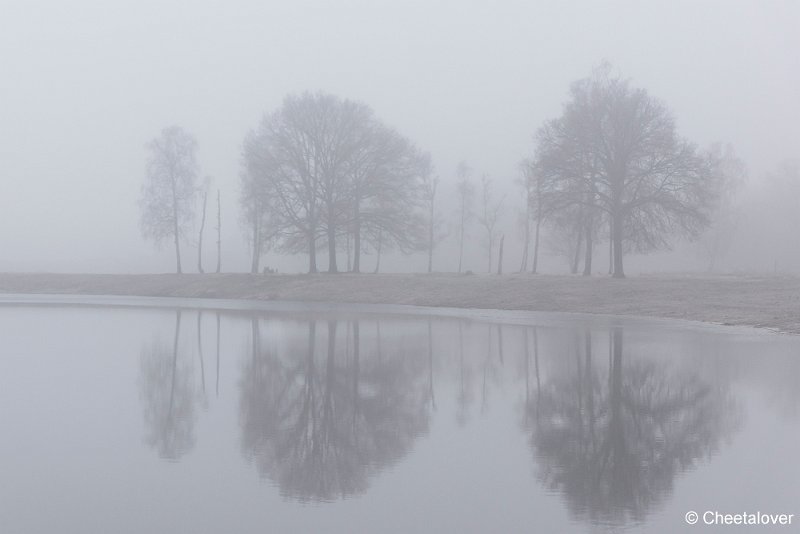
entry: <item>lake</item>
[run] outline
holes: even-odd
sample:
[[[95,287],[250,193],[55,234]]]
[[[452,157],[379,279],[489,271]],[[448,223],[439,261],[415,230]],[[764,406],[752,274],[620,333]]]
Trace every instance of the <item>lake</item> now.
[[[0,299],[0,479],[0,533],[439,532],[543,532],[548,533],[737,531],[736,527],[703,526],[705,514],[800,513],[800,465],[796,460],[800,437],[800,338],[752,330],[699,325],[686,322],[577,315],[405,310],[398,307],[239,303],[227,301],[6,296]],[[798,518],[791,526],[753,526],[759,533],[800,531]],[[700,525],[688,526],[684,519],[689,510],[700,513]]]

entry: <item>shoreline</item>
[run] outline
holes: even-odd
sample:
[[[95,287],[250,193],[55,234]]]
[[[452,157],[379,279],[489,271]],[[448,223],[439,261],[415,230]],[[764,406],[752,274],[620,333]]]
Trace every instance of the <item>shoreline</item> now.
[[[91,274],[0,273],[0,294],[102,295],[310,302],[323,303],[404,305],[472,310],[496,310],[538,312],[560,312],[679,319],[722,325],[755,327],[783,333],[800,334],[800,277],[767,275],[648,275],[634,276],[621,280],[605,277],[515,274],[504,275],[410,274],[373,274],[257,275],[232,273],[214,274],[151,274],[137,275]]]

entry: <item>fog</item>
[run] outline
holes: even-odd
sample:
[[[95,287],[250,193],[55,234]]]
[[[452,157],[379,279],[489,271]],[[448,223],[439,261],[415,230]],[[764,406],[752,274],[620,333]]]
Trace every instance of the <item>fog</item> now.
[[[793,203],[764,177],[800,155],[800,70],[798,63],[800,4],[791,1],[533,2],[303,2],[26,2],[5,0],[0,23],[0,271],[105,272],[167,272],[173,269],[174,253],[168,245],[158,250],[140,236],[138,201],[145,174],[146,144],[166,126],[178,124],[197,137],[200,169],[222,196],[223,271],[249,271],[249,253],[239,215],[239,178],[243,139],[265,113],[278,108],[286,94],[319,90],[366,103],[384,121],[430,153],[442,184],[442,212],[448,224],[452,223],[455,169],[465,159],[479,176],[488,173],[505,199],[501,227],[506,236],[508,270],[518,268],[521,246],[515,218],[524,203],[516,185],[519,161],[533,153],[533,135],[545,120],[559,116],[571,82],[586,76],[604,59],[625,77],[666,103],[676,118],[678,133],[703,147],[715,142],[731,143],[749,168],[749,181],[738,197],[747,216],[722,270],[800,270],[800,246],[785,244],[794,231],[780,213],[794,216],[800,199],[798,187],[785,186],[798,194]],[[673,252],[630,259],[631,271],[706,269],[693,246],[678,244]],[[386,257],[383,270],[425,270],[425,254]],[[269,254],[261,262],[285,272],[305,270],[306,259]],[[436,253],[434,270],[455,271],[453,232]],[[483,247],[467,250],[466,268],[478,271],[485,267]],[[566,262],[545,251],[543,271],[566,271]],[[210,236],[205,248],[209,266],[216,258]],[[194,244],[185,247],[187,265],[193,267]]]

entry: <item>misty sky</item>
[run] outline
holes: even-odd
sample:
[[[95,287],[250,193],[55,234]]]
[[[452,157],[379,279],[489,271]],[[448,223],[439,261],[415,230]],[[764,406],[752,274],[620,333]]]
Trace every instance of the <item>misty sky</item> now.
[[[475,169],[512,186],[518,160],[532,152],[531,136],[544,120],[558,115],[571,81],[586,76],[605,58],[624,75],[666,102],[675,115],[680,133],[703,146],[715,141],[732,142],[756,179],[784,159],[800,157],[800,1],[475,2],[345,1],[46,2],[0,0],[0,271],[169,272],[174,266],[170,247],[157,251],[139,237],[137,201],[145,170],[145,143],[170,124],[179,124],[197,136],[199,165],[222,191],[227,270],[248,270],[249,263],[237,212],[240,149],[244,135],[289,92],[320,90],[363,101],[420,147],[431,152],[442,181],[452,182],[456,162],[465,157]],[[193,248],[186,247],[186,266],[194,267]]]

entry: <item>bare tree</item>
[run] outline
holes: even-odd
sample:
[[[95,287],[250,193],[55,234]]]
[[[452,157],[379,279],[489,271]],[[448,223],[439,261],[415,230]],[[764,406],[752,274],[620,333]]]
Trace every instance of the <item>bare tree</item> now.
[[[269,209],[270,234],[282,250],[289,252],[309,251],[309,272],[317,272],[316,251],[327,245],[330,273],[338,272],[337,251],[342,249],[342,240],[352,240],[352,270],[359,271],[364,234],[384,236],[381,246],[392,245],[406,251],[419,248],[422,223],[419,212],[418,183],[424,158],[409,141],[379,121],[367,105],[321,93],[305,93],[298,96],[288,96],[279,110],[266,116],[256,132],[251,132],[245,140],[243,161],[246,175],[267,192],[268,201],[260,209]]]
[[[202,265],[202,254],[203,236],[205,224],[206,217],[207,197],[208,193],[207,189],[203,191],[203,196],[201,221],[200,225],[198,241],[198,272],[202,274],[204,271]]]
[[[461,161],[458,165],[456,174],[457,178],[458,210],[457,214],[459,223],[459,253],[458,272],[462,273],[464,241],[467,226],[473,216],[472,205],[474,194],[474,187],[470,180],[472,171],[465,161]]]
[[[427,245],[428,253],[427,272],[432,273],[434,250],[437,244],[443,237],[441,230],[442,224],[441,214],[436,209],[436,203],[439,181],[439,177],[433,175],[433,170],[432,165],[428,165],[422,175],[422,191],[423,203],[427,216]]]
[[[259,273],[259,266],[262,255],[272,246],[273,242],[281,232],[280,222],[275,216],[274,196],[271,189],[271,180],[260,177],[259,172],[270,172],[262,168],[253,168],[247,164],[240,174],[240,189],[241,223],[248,242],[251,247],[251,274]]]
[[[523,160],[519,165],[521,173],[521,177],[514,181],[523,189],[523,197],[525,204],[521,214],[523,231],[523,249],[521,262],[519,272],[521,273],[527,271],[529,259],[531,224],[534,200],[533,195],[533,180],[527,180],[526,167],[530,165],[529,161]]]
[[[221,206],[220,191],[218,188],[217,195],[217,228],[216,226],[217,234],[217,256],[216,273],[221,273],[221,253],[222,249],[221,244]]]
[[[502,276],[503,263],[504,241],[504,234],[502,234],[500,240],[498,257],[498,261],[497,274]]]
[[[546,216],[545,182],[543,174],[536,171],[535,162],[530,159],[526,159],[519,163],[522,176],[522,184],[525,191],[526,204],[525,217],[525,242],[521,272],[527,269],[528,252],[530,237],[530,228],[531,218],[535,219],[534,245],[531,272],[536,275],[538,268],[541,228]]]
[[[313,108],[314,96],[307,93],[301,97],[291,96],[285,99],[280,109],[264,117],[257,131],[251,132],[245,139],[243,153],[244,166],[253,179],[266,183],[273,196],[281,228],[280,244],[285,251],[299,252],[305,249],[309,254],[309,273],[317,273],[316,253],[321,230],[320,218],[321,206],[320,196],[321,165],[317,165],[315,148],[319,143],[314,134],[313,124],[315,117]]]
[[[537,134],[537,167],[550,183],[556,199],[553,203],[564,209],[577,206],[586,247],[585,252],[587,270],[591,269],[592,233],[601,219],[598,212],[604,212],[611,222],[614,262],[614,277],[624,277],[623,254],[625,250],[643,252],[669,246],[668,238],[677,233],[694,238],[708,225],[708,214],[715,200],[717,188],[712,160],[697,151],[695,146],[677,135],[674,120],[665,105],[642,89],[633,88],[627,80],[611,75],[610,65],[603,65],[588,78],[575,82],[561,117],[546,123]]]
[[[382,251],[383,249],[384,239],[382,230],[379,227],[375,235],[376,262],[376,264],[373,273],[375,274],[379,273],[380,268]]]
[[[150,154],[147,165],[146,179],[142,191],[140,201],[141,214],[140,227],[144,237],[152,240],[158,245],[168,238],[172,238],[175,247],[176,259],[176,270],[179,275],[182,271],[181,264],[180,243],[190,226],[194,216],[194,198],[198,191],[197,181],[198,173],[198,166],[195,155],[197,143],[191,135],[178,126],[172,126],[162,130],[161,135],[146,144]]]
[[[503,201],[502,199],[493,203],[491,188],[492,182],[486,174],[483,174],[481,178],[481,210],[478,216],[479,221],[486,231],[487,236],[488,262],[488,273],[492,273],[492,256],[494,241],[497,236],[495,231]]]

